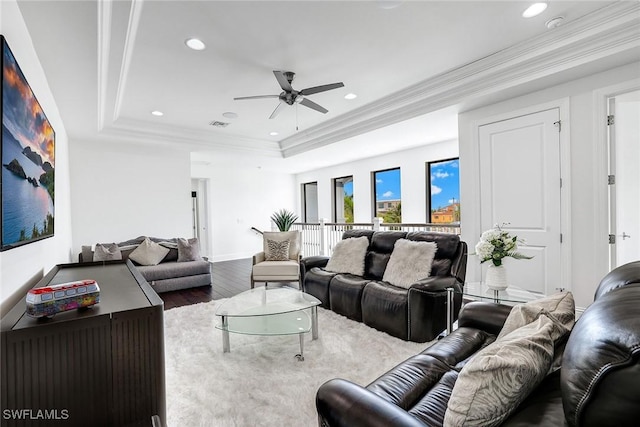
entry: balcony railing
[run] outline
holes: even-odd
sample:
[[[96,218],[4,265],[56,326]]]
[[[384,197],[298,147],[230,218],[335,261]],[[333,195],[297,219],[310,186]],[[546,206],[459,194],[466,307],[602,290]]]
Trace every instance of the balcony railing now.
[[[302,252],[303,256],[313,256],[317,255],[330,256],[335,246],[342,238],[343,233],[348,230],[357,229],[362,229],[380,231],[386,231],[390,230],[411,232],[412,231],[430,231],[456,234],[460,234],[460,225],[424,223],[384,223],[376,217],[372,223],[330,223],[322,220],[318,223],[296,223],[292,225],[291,230],[299,230],[302,234]]]

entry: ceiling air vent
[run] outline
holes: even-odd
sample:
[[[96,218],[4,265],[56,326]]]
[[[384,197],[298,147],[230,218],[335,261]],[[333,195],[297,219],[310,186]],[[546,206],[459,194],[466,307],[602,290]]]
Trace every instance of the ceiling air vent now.
[[[226,122],[217,121],[213,120],[215,121],[212,121],[208,124],[211,126],[222,128],[226,127],[230,124]]]

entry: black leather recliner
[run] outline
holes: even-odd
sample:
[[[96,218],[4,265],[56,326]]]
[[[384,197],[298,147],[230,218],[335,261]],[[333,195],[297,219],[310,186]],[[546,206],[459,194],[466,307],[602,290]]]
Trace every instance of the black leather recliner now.
[[[506,426],[584,426],[603,427],[636,426],[640,417],[640,260],[612,270],[600,283],[595,295],[595,302],[588,307],[576,323],[567,340],[560,369],[548,375],[538,387],[534,389],[501,425]],[[459,328],[419,354],[408,359],[364,387],[342,379],[333,379],[322,385],[317,392],[316,401],[320,425],[325,427],[442,426],[448,402],[459,372],[467,361],[481,349],[495,341],[512,307],[492,303],[474,302],[464,305],[458,320]]]
[[[304,258],[301,263],[301,276],[303,290],[319,299],[323,307],[404,340],[419,342],[431,341],[446,328],[447,301],[446,288],[455,288],[453,313],[458,313],[462,299],[461,293],[466,274],[467,246],[458,235],[423,231],[410,232],[394,231],[350,230],[343,233],[343,239],[365,236],[370,240],[365,260],[365,272],[363,276],[330,272],[324,270],[329,258],[319,256]],[[427,241],[436,242],[437,248],[430,277],[420,280],[407,289],[394,286],[382,280],[385,269],[397,240],[402,238],[414,241]]]

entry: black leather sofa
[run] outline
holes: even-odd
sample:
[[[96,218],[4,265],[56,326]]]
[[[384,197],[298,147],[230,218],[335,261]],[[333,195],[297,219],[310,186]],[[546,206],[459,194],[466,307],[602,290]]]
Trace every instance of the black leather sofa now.
[[[501,426],[636,426],[640,421],[640,260],[615,269],[602,280],[595,295],[595,302],[586,309],[573,328],[566,343],[561,368],[548,376],[514,411]],[[510,307],[490,303],[474,302],[465,305],[460,313],[458,329],[418,355],[407,360],[383,375],[365,388],[341,379],[333,379],[322,385],[317,392],[316,401],[320,425],[333,427],[342,426],[441,426],[450,396],[462,365],[480,349],[494,341],[510,311]]]
[[[431,341],[446,328],[447,304],[447,288],[451,287],[457,291],[454,296],[454,313],[458,314],[462,299],[461,292],[466,275],[467,245],[457,235],[451,234],[420,231],[413,232],[391,231],[350,230],[343,233],[342,239],[365,236],[370,240],[365,260],[365,271],[363,277],[350,274],[335,273],[324,270],[329,258],[319,256],[304,258],[301,262],[301,282],[304,291],[318,298],[322,303],[323,307],[404,340],[419,342]],[[412,285],[407,289],[394,286],[381,280],[397,239],[437,242],[437,249],[430,276]]]

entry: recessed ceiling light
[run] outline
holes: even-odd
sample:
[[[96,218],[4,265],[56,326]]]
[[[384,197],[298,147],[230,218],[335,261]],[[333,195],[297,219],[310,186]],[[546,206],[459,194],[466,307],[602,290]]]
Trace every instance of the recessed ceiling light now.
[[[151,112],[152,115],[157,116],[159,117],[164,115],[164,113],[160,111],[156,110],[155,110]]]
[[[547,3],[541,2],[537,3],[535,3],[528,7],[521,15],[525,18],[530,18],[538,15],[544,11],[547,7]]]
[[[268,134],[271,136],[275,136],[279,135],[279,133],[274,131],[273,131]]]
[[[224,117],[233,119],[238,117],[238,114],[234,112],[226,112],[222,114]]]
[[[344,98],[348,100],[351,100],[357,98],[357,95],[353,93],[350,93],[344,96]]]
[[[202,50],[206,47],[204,43],[200,40],[196,38],[190,38],[185,41],[185,44],[190,48],[194,50]]]

